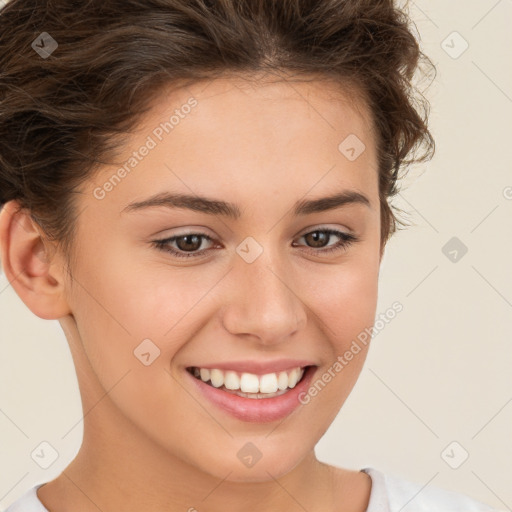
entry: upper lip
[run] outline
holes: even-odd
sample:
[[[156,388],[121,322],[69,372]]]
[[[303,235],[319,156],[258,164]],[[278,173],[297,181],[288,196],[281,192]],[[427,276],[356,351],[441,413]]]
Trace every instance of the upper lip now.
[[[251,360],[235,361],[201,364],[194,365],[193,367],[209,369],[218,369],[226,371],[230,370],[232,371],[244,373],[251,373],[261,375],[290,370],[297,367],[316,366],[313,362],[306,360],[284,359],[278,359],[280,360],[266,361],[257,361]]]

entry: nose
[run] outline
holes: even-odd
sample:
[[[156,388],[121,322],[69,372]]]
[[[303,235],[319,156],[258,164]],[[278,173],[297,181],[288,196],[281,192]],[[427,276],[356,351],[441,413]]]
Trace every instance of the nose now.
[[[224,326],[231,334],[240,336],[251,337],[257,340],[259,344],[271,345],[281,343],[287,340],[304,326],[306,322],[306,307],[298,291],[294,290],[289,264],[271,264],[270,258],[265,257],[265,252],[251,264],[239,259],[230,275],[229,298],[223,310],[222,322]]]

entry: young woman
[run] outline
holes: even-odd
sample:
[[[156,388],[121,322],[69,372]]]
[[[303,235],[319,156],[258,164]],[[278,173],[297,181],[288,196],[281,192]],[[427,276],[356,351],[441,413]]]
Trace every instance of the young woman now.
[[[217,511],[221,510],[374,512],[419,510],[471,512],[492,509],[468,496],[432,487],[426,488],[370,467],[355,472],[318,461],[313,449],[339,411],[358,379],[369,347],[368,333],[375,320],[379,267],[386,243],[398,222],[390,204],[403,165],[432,156],[434,144],[426,123],[427,102],[413,98],[411,80],[422,56],[406,16],[391,0],[93,0],[88,2],[11,0],[0,14],[0,234],[2,266],[11,286],[36,316],[59,320],[69,342],[82,397],[84,438],[76,458],[56,479],[32,487],[7,511]]]

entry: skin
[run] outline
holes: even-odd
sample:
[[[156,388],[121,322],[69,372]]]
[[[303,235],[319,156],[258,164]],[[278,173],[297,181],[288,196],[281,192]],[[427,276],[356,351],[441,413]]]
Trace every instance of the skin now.
[[[203,363],[243,359],[266,360],[288,357],[314,360],[320,377],[365,329],[374,324],[377,300],[379,267],[382,256],[375,138],[367,108],[339,86],[317,81],[303,82],[226,77],[163,93],[133,135],[118,161],[124,163],[156,127],[192,96],[199,102],[155,148],[100,201],[92,192],[107,181],[120,165],[104,166],[82,186],[78,202],[77,259],[70,277],[66,272],[65,259],[24,211],[14,214],[15,201],[8,202],[0,214],[1,255],[5,273],[21,299],[39,318],[58,319],[68,339],[78,378],[84,413],[84,441],[78,454],[62,474],[39,489],[38,497],[51,512],[80,511],[190,510],[311,511],[364,512],[367,507],[372,482],[367,474],[324,464],[316,459],[314,448],[348,397],[361,371],[368,345],[307,405],[302,405],[281,422],[250,423],[233,418],[186,385],[185,367]],[[184,209],[155,208],[129,213],[120,213],[130,203],[163,191],[191,193],[237,203],[243,215],[237,220]],[[323,197],[349,188],[367,196],[371,205],[351,204],[332,210],[294,218],[292,210],[295,201]],[[207,250],[200,258],[178,258],[151,245],[152,240],[193,232],[208,234],[214,242],[203,240],[196,252]],[[325,256],[320,251],[340,240],[335,235],[316,246],[303,235],[328,227],[355,234],[360,240]],[[160,348],[160,356],[148,367],[134,357],[133,350],[147,337]],[[352,132],[367,146],[357,160],[349,161],[337,147]],[[250,265],[234,250],[249,235],[265,249]],[[250,469],[240,462],[236,454],[249,440],[258,447],[263,457]]]

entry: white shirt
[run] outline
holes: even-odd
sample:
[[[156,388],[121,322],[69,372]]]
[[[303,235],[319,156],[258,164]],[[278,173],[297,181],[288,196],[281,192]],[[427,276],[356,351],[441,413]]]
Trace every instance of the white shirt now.
[[[366,512],[498,512],[497,510],[485,504],[475,500],[463,494],[432,486],[422,489],[422,485],[409,481],[389,473],[385,473],[373,468],[361,469],[371,477],[372,485],[368,506]],[[49,512],[38,499],[36,492],[44,483],[31,488],[15,502],[7,508],[6,512]]]

